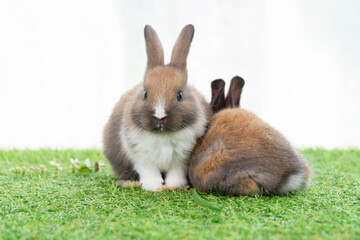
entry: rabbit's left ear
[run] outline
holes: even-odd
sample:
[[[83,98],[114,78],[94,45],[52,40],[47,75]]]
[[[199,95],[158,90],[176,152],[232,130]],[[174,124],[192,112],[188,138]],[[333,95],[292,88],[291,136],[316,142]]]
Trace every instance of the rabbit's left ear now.
[[[149,25],[146,25],[144,29],[144,34],[146,46],[147,60],[147,69],[149,69],[159,65],[164,65],[164,54],[162,46],[158,36],[154,29]]]
[[[225,106],[226,108],[230,108],[239,107],[240,103],[240,100],[242,92],[245,82],[241,77],[237,76],[236,76],[232,78],[229,90],[225,100]]]
[[[214,114],[222,109],[225,108],[225,98],[224,93],[225,81],[221,79],[217,79],[217,80],[212,81],[211,86],[212,93],[211,104]]]
[[[190,47],[194,34],[194,26],[190,24],[184,27],[181,32],[174,46],[171,57],[170,65],[173,65],[183,70],[186,70],[187,57],[189,52]]]

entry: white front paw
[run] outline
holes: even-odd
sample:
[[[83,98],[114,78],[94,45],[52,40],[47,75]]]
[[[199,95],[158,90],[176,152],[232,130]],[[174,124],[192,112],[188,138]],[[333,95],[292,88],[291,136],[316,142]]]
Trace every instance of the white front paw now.
[[[173,187],[178,188],[183,187],[187,185],[187,181],[186,176],[185,176],[182,174],[176,174],[169,172],[167,175],[165,182],[165,185],[169,187]]]
[[[161,187],[162,187],[163,179],[161,178],[143,178],[145,179],[140,179],[140,183],[142,187],[142,189],[149,191],[154,191],[154,192]]]
[[[142,188],[142,189],[150,191],[155,191],[162,186],[163,182],[163,178],[162,178],[160,170],[150,165],[135,165],[134,167],[137,172],[139,173],[140,179],[140,184]]]

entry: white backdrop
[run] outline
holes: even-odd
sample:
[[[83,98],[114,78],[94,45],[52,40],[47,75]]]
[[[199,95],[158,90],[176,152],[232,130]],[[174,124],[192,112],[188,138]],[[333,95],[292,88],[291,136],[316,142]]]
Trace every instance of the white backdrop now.
[[[220,77],[228,81],[235,75],[241,75],[246,81],[241,106],[256,113],[283,133],[296,147],[324,147],[329,148],[360,147],[360,1],[289,1],[285,0],[253,1],[196,1],[186,0],[172,1],[162,0],[154,1],[38,0],[27,1],[1,0],[0,5],[0,148],[13,148],[70,147],[74,148],[101,147],[101,131],[115,103],[124,92],[142,80],[146,63],[143,30],[145,24],[151,24],[158,33],[165,49],[165,58],[169,59],[172,47],[182,27],[191,22],[195,27],[195,35],[188,61],[189,82],[201,90],[210,99],[210,81]]]

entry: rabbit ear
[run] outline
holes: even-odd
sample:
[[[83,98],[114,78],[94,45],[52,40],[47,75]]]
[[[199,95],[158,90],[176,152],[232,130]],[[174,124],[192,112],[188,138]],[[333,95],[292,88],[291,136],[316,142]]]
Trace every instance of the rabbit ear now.
[[[237,76],[236,76],[232,78],[230,87],[228,91],[228,93],[225,100],[225,106],[226,108],[230,108],[239,107],[240,103],[241,94],[244,86],[245,82],[241,77]]]
[[[211,104],[214,114],[222,109],[225,108],[225,98],[224,93],[225,81],[221,79],[217,79],[217,80],[212,81],[211,86],[212,91]]]
[[[164,54],[162,46],[157,34],[153,28],[149,25],[146,25],[144,29],[144,33],[146,45],[147,61],[147,69],[152,68],[159,65],[164,65]]]
[[[184,27],[181,32],[174,46],[171,57],[170,65],[173,65],[183,70],[187,69],[186,68],[186,63],[189,50],[194,34],[194,26],[190,24]]]

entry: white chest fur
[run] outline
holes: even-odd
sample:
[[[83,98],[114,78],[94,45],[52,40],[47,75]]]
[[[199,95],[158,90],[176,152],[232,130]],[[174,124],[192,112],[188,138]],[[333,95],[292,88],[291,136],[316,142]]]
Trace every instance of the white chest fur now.
[[[121,140],[125,151],[130,159],[134,164],[139,163],[143,165],[147,165],[149,164],[157,168],[162,171],[166,171],[175,164],[177,166],[186,165],[192,151],[196,143],[196,138],[200,136],[203,132],[205,127],[205,122],[199,121],[199,123],[174,133],[160,134],[143,131],[139,131],[138,129],[122,129],[120,132]]]

